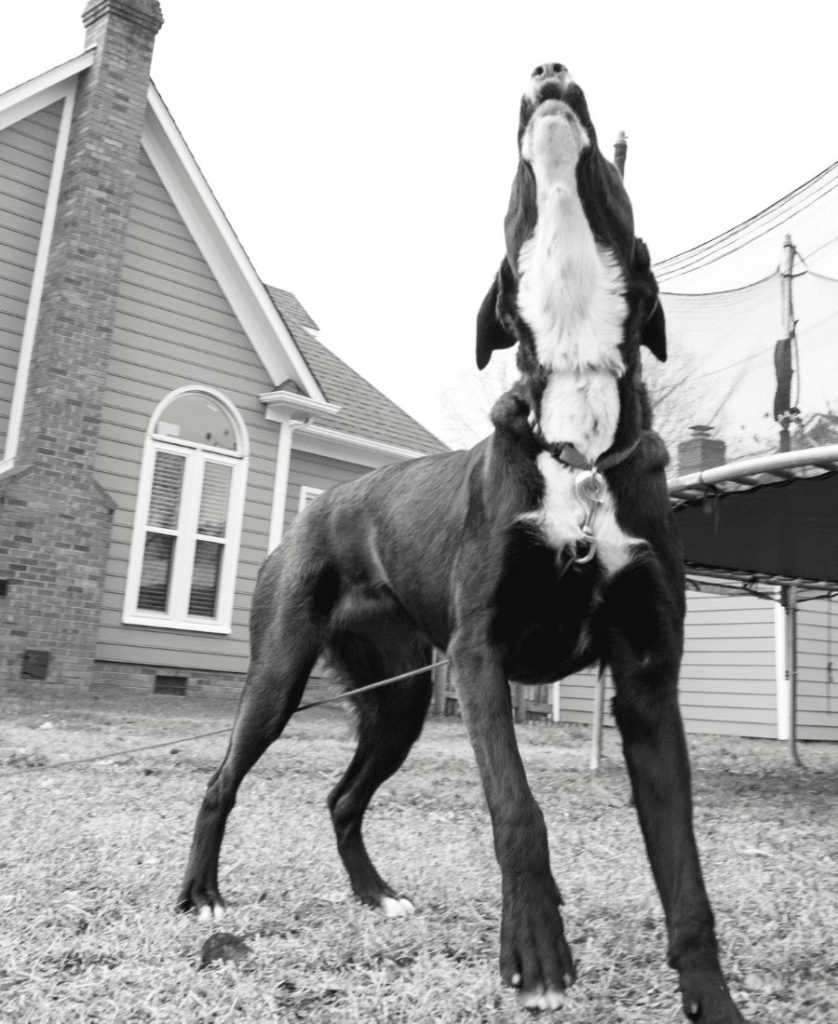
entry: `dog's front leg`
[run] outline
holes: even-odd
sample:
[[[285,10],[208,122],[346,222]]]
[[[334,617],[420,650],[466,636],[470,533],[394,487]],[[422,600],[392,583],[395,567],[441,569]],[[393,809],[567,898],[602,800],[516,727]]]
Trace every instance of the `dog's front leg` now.
[[[529,788],[515,738],[509,687],[499,654],[482,643],[456,636],[449,649],[452,660],[461,708],[474,750],[492,820],[496,855],[501,870],[503,899],[500,958],[502,979],[519,990],[519,1002],[528,1009],[555,1009],[562,1004],[564,990],[575,980],[575,971],[559,911],[561,898],[550,869],[546,829],[542,813]]]
[[[614,713],[620,732],[640,824],[652,869],[664,909],[669,937],[668,963],[678,971],[684,1009],[688,1018],[701,1024],[745,1024],[733,1002],[721,972],[712,911],[704,884],[693,830],[690,773],[687,748],[677,697],[677,687],[681,648],[680,620],[658,567],[650,560],[624,570],[614,581],[607,596],[605,608],[609,639],[609,659],[615,682]]]

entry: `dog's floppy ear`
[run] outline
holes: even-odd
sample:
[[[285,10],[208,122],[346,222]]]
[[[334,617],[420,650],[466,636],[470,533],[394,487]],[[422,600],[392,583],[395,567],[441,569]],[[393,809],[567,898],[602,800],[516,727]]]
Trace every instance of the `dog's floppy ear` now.
[[[476,359],[478,368],[482,370],[488,363],[494,350],[513,347],[517,340],[507,329],[504,322],[503,307],[513,289],[513,280],[508,260],[504,257],[494,281],[483,301],[477,314],[476,333]]]
[[[658,285],[651,268],[651,258],[647,247],[641,238],[636,238],[635,243],[633,270],[634,284],[645,298],[644,304],[649,311],[640,327],[640,343],[644,345],[662,362],[667,360],[666,329],[664,312],[660,301]]]
[[[646,345],[655,356],[662,362],[666,361],[667,357],[666,332],[665,318],[660,299],[656,297],[654,307],[651,314],[641,328],[641,343]]]

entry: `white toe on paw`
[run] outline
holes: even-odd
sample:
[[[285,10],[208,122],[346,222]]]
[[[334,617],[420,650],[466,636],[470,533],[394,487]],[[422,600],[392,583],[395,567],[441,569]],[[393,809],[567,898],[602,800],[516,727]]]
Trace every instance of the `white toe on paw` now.
[[[204,904],[200,909],[198,915],[199,922],[205,922],[218,921],[222,919],[224,915],[224,908],[219,904],[214,905],[210,904]]]
[[[545,995],[547,1003],[547,1009],[552,1010],[558,1009],[564,1005],[565,1001],[565,995],[564,991],[553,989],[548,989]]]
[[[553,1010],[558,1009],[564,1004],[565,998],[564,992],[551,988],[547,989],[539,988],[535,990],[526,992],[520,992],[517,997],[520,1005],[529,1010]]]
[[[381,899],[380,907],[385,917],[389,918],[410,916],[415,912],[415,908],[412,902],[408,899],[404,897],[396,898],[386,896]]]

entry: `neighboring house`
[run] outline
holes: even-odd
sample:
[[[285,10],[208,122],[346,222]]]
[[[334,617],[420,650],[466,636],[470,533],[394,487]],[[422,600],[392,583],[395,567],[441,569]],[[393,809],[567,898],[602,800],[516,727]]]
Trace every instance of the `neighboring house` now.
[[[718,581],[704,581],[710,592],[688,592],[684,652],[680,674],[679,699],[686,732],[788,740],[791,718],[783,608],[771,600],[718,587]],[[801,740],[838,742],[838,608],[835,600],[823,598],[803,602],[798,609],[798,633],[797,737]],[[523,688],[527,716],[565,723],[593,724],[597,670],[589,669],[550,685]],[[445,682],[443,708],[452,711],[458,706],[452,678]],[[608,674],[605,693],[607,710],[615,691]],[[614,726],[613,717],[607,712],[604,724]]]
[[[777,603],[745,593],[689,593],[685,633],[685,647],[680,679],[680,701],[686,732],[787,739],[790,725],[789,686],[786,670],[784,611]],[[798,660],[797,737],[802,740],[838,741],[838,609],[834,600],[818,599],[801,603],[798,612]],[[556,707],[558,720],[588,724],[593,720],[594,676],[588,672],[557,683]],[[609,679],[607,699],[614,695]]]
[[[249,604],[258,567],[301,507],[324,489],[383,464],[446,449],[442,443],[346,365],[315,338],[316,325],[291,293],[261,284],[149,77],[154,38],[163,21],[157,0],[90,0],[82,17],[88,33],[83,54],[0,96],[0,666],[0,684],[30,677],[82,686],[95,682],[142,688],[213,690],[237,687],[247,666]]]

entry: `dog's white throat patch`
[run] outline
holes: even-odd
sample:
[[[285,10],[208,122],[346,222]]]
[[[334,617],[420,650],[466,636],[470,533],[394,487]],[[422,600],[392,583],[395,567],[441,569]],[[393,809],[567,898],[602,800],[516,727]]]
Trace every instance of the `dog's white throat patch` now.
[[[550,443],[571,443],[592,463],[613,444],[619,419],[618,381],[625,369],[619,347],[628,310],[623,275],[614,255],[598,246],[585,215],[576,184],[576,163],[587,141],[587,135],[574,134],[572,123],[550,127],[549,118],[543,118],[526,138],[522,151],[533,169],[537,188],[537,222],[532,236],[522,245],[518,258],[518,310],[532,331],[537,358],[548,375],[537,416],[541,433]],[[583,540],[582,525],[586,512],[573,485],[577,471],[556,461],[550,453],[542,452],[536,460],[546,489],[540,509],[524,518],[537,523],[547,543],[558,552],[573,550]],[[613,498],[606,487],[603,504],[594,523],[598,559],[609,576],[630,562],[640,542],[624,533],[617,524]]]
[[[571,442],[592,461],[612,445],[619,415],[617,381],[625,369],[619,349],[627,310],[622,272],[614,255],[598,246],[586,218],[576,186],[575,160],[567,162],[565,153],[551,155],[549,147],[529,145],[537,187],[537,222],[532,236],[522,245],[518,258],[518,310],[533,333],[537,358],[549,376],[539,415],[542,432],[549,442]],[[567,132],[560,139],[567,144]]]

